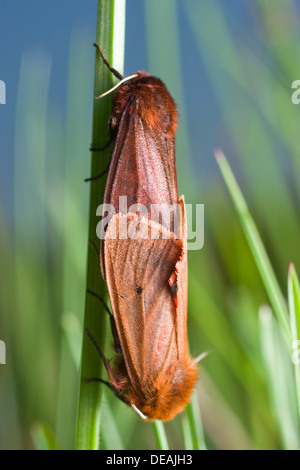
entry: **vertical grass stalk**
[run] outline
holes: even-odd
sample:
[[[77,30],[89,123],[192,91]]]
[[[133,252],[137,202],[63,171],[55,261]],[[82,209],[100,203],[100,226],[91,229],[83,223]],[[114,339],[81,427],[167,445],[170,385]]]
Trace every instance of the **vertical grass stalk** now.
[[[158,451],[159,450],[169,450],[169,447],[166,434],[165,431],[164,425],[162,421],[157,420],[152,423],[154,431],[155,439]]]
[[[296,390],[299,424],[300,422],[300,287],[298,277],[295,269],[293,264],[290,264],[289,268],[288,277],[288,298],[290,317],[292,336],[293,341],[292,344],[292,360],[294,367]]]
[[[269,306],[262,306],[259,311],[259,321],[261,336],[261,342],[262,354],[265,362],[266,378],[266,382],[269,390],[270,400],[282,444],[282,448],[288,450],[299,449],[299,430],[297,416],[297,402],[293,380],[293,371],[291,366],[290,355],[282,336],[282,331],[275,319]]]
[[[196,389],[192,396],[191,401],[187,406],[185,411],[188,419],[190,436],[191,438],[192,450],[206,450],[206,447],[200,412],[199,404]]]
[[[88,337],[84,334],[82,353],[80,393],[79,398],[76,449],[99,449],[100,443],[101,384],[95,382],[84,384],[84,378],[101,377],[102,372],[102,364],[95,348]],[[109,62],[123,74],[124,39],[125,35],[125,0],[98,0],[97,15],[97,28],[95,42],[101,46]],[[98,148],[105,145],[109,140],[108,122],[111,111],[111,94],[100,100],[94,100],[92,142],[92,148]],[[103,307],[95,297],[86,293],[84,328],[90,330],[98,343],[103,348],[105,341],[106,313]],[[102,203],[105,185],[105,177],[90,182],[89,234],[89,238],[98,249],[99,241],[96,235],[96,226],[98,221],[96,217],[96,209]],[[100,273],[99,257],[92,245],[89,243],[87,265],[87,288],[104,298],[106,291],[105,285]],[[96,50],[94,88],[94,97],[98,95],[112,87],[114,83],[114,79],[111,73],[103,63]],[[92,153],[91,178],[105,171],[109,161],[111,149],[99,152],[95,151]]]
[[[255,224],[248,209],[246,202],[228,163],[222,151],[217,149],[215,155],[223,177],[241,222],[242,227],[256,264],[270,299],[272,306],[284,333],[290,348],[291,342],[291,331],[289,325],[287,307],[271,264]]]

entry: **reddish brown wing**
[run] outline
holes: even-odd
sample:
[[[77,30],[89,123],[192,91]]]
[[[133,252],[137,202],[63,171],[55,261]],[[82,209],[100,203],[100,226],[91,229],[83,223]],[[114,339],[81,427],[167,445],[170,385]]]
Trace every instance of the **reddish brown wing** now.
[[[182,253],[182,240],[166,239],[157,240],[151,239],[119,239],[118,226],[120,219],[126,219],[128,225],[137,217],[131,214],[126,215],[118,214],[109,223],[104,244],[104,259],[109,294],[115,321],[129,377],[133,385],[139,386],[147,380],[153,379],[161,372],[166,371],[178,358],[177,332],[178,325],[186,321],[186,312],[183,319],[178,324],[175,304],[168,281],[174,271]],[[163,227],[144,218],[140,224],[140,235],[144,233],[148,234],[149,228],[158,235],[165,231]],[[116,234],[113,230],[117,227]]]
[[[178,200],[176,176],[175,155],[174,149],[175,143],[174,137],[167,137],[162,134],[154,134],[153,130],[149,127],[138,117],[130,115],[126,108],[123,112],[113,153],[104,198],[104,203],[111,203],[118,211],[119,203],[119,195],[127,195],[129,205],[136,203],[144,204],[148,209],[153,204],[163,203],[176,204]]]
[[[177,326],[176,330],[177,332],[178,352],[180,357],[186,357],[188,354],[187,329],[187,302],[188,280],[188,271],[187,248],[187,226],[185,206],[184,196],[180,196],[179,203],[181,207],[181,231],[182,251],[179,259],[176,264],[175,271],[176,295],[177,313],[176,318]]]
[[[166,138],[163,134],[155,135],[152,129],[146,126],[142,120],[135,116],[130,116],[125,108],[120,121],[115,146],[111,160],[104,198],[104,204],[112,204],[117,213],[119,209],[119,196],[127,196],[128,210],[132,204],[138,203],[146,206],[150,217],[151,213],[151,204],[177,204],[178,200],[175,157],[175,137]],[[106,276],[103,261],[103,242],[101,248],[100,258],[102,274],[106,281]],[[169,230],[173,230],[172,224]]]

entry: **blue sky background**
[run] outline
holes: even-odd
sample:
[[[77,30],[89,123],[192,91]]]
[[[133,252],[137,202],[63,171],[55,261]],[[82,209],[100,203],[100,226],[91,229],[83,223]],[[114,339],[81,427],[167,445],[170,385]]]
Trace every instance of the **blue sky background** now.
[[[61,114],[64,115],[67,95],[69,47],[72,34],[81,34],[85,39],[86,54],[88,55],[91,74],[93,74],[94,56],[93,44],[95,32],[97,0],[85,1],[79,0],[71,2],[55,0],[51,2],[33,0],[14,2],[7,0],[1,0],[0,7],[0,79],[6,82],[7,105],[0,107],[0,201],[8,216],[11,212],[13,175],[13,162],[16,102],[21,62],[23,53],[39,51],[51,60],[51,69],[49,95],[49,105],[58,108]],[[212,160],[203,161],[200,166],[199,153],[210,151],[215,147],[216,133],[216,123],[219,119],[213,96],[210,92],[208,79],[199,60],[190,27],[178,1],[179,9],[178,16],[180,39],[180,51],[174,51],[173,43],[160,43],[167,59],[170,54],[182,54],[182,74],[184,78],[184,91],[186,103],[186,119],[190,130],[193,161],[198,171],[205,171],[213,165]],[[125,74],[144,69],[150,71],[147,50],[144,2],[137,0],[128,0],[126,8],[126,31]],[[247,14],[248,10],[244,1],[230,0],[230,7],[226,13],[233,29],[240,29],[237,18],[247,19],[248,24],[252,17]],[[152,33],[159,43],[161,32],[159,28]],[[167,84],[172,94],[172,83]],[[199,120],[203,129],[199,132]],[[181,115],[180,102],[178,111]]]
[[[66,111],[66,103],[70,41],[73,34],[79,34],[86,38],[86,52],[89,56],[90,69],[93,75],[94,57],[94,50],[92,46],[95,34],[97,1],[93,0],[87,1],[79,0],[72,2],[55,0],[51,2],[34,0],[14,2],[6,0],[1,0],[0,7],[0,79],[6,83],[6,105],[1,105],[0,110],[0,195],[1,205],[6,211],[7,217],[11,211],[12,197],[13,161],[16,103],[19,77],[22,55],[28,51],[45,53],[51,59],[51,70],[49,96],[49,103],[59,109],[62,114]],[[127,5],[127,21],[126,36],[127,40],[125,70],[146,69],[147,63],[143,16],[143,2],[128,0]]]
[[[13,161],[15,126],[16,103],[22,55],[27,52],[35,52],[39,51],[51,60],[51,68],[48,107],[57,108],[62,118],[66,110],[69,62],[69,49],[72,35],[81,35],[88,60],[89,73],[93,76],[94,58],[94,49],[92,45],[95,34],[97,0],[86,1],[80,0],[71,2],[54,0],[50,2],[33,0],[14,2],[7,0],[0,0],[0,79],[5,81],[7,92],[7,105],[0,105],[0,201],[7,215],[11,214],[13,174]],[[180,116],[180,126],[184,122],[188,132],[190,159],[194,172],[198,175],[200,185],[210,180],[218,171],[212,153],[214,148],[221,146],[237,158],[236,150],[228,138],[224,117],[220,111],[220,105],[203,60],[196,45],[195,37],[181,1],[177,1],[178,13],[179,51],[174,50],[174,46],[161,29],[161,22],[153,23],[152,36],[157,53],[165,63],[164,67],[156,68],[149,58],[148,52],[145,2],[140,0],[127,0],[126,17],[125,75],[144,69],[165,80],[172,95],[174,90]],[[265,25],[263,26],[258,7],[259,2],[250,2],[246,0],[230,0],[216,3],[220,7],[235,49],[243,58],[242,48],[247,46],[267,68],[277,77],[282,78],[273,57],[272,44],[267,42]],[[229,105],[243,113],[245,98],[238,87],[224,73],[224,92],[228,97]],[[168,75],[168,58],[177,53],[180,57],[180,69],[183,96],[176,96],[175,86],[176,78]],[[276,10],[269,9],[270,24],[275,29],[280,26],[281,17]],[[255,86],[256,75],[250,68],[244,72],[250,76],[248,80],[253,82],[253,94],[260,90],[261,81]],[[285,88],[289,90],[291,81],[300,77],[283,77]],[[212,24],[211,36],[217,43],[219,33]],[[221,81],[223,72],[215,63],[215,72]],[[206,53],[210,54],[210,42],[204,44]],[[198,4],[205,7],[207,0],[200,0]],[[293,18],[296,27],[299,19]],[[223,48],[221,39],[218,47]],[[92,80],[91,83],[91,104],[92,102]],[[237,116],[237,125],[241,119]],[[239,164],[234,170],[239,171]],[[287,161],[284,155],[282,161]]]

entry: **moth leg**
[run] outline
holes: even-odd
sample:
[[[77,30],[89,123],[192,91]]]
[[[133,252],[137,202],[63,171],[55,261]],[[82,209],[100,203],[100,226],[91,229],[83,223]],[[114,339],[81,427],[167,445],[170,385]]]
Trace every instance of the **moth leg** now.
[[[111,136],[108,141],[104,146],[100,147],[95,147],[91,146],[89,150],[92,152],[99,152],[104,150],[108,148],[114,140],[114,138],[115,137]]]
[[[100,301],[109,315],[110,319],[111,330],[113,335],[114,341],[114,348],[116,352],[117,353],[121,355],[122,351],[120,343],[118,336],[114,318],[112,313],[111,311],[104,300],[97,294],[89,289],[87,289],[87,292],[95,297],[99,301]],[[99,257],[99,252],[94,242],[90,239],[89,238],[89,242]]]
[[[106,386],[110,388],[111,391],[112,389],[112,385],[110,384],[111,383],[100,378],[86,378],[82,380],[86,383],[97,382],[99,382],[106,385]]]
[[[83,181],[87,182],[92,181],[99,179],[107,173],[109,169],[109,164],[106,169],[104,171],[97,175],[92,177],[87,178]]]
[[[88,379],[84,379],[84,382],[87,383],[95,382],[99,382],[107,386],[112,392],[116,394],[118,398],[122,400],[123,402],[127,404],[127,403],[120,393],[121,391],[120,387],[116,387],[112,384],[111,383],[100,378],[90,378]]]
[[[87,289],[87,292],[99,300],[105,308],[105,309],[114,322],[114,320],[113,315],[106,303],[98,294],[94,292],[89,289]]]
[[[115,393],[120,393],[122,390],[115,381],[110,364],[110,360],[106,358],[102,350],[88,329],[86,327],[85,331],[89,337],[96,348],[102,359],[109,378],[110,389],[111,387]],[[101,381],[102,383],[102,379],[97,379],[97,381]]]
[[[108,61],[104,55],[104,54],[101,48],[98,44],[94,43],[93,45],[97,48],[101,56],[103,61],[108,68],[113,74],[117,78],[121,80],[124,78],[117,70],[112,67],[111,66]]]
[[[89,243],[95,251],[98,256],[100,255],[99,251],[96,245],[93,241],[94,240],[89,239],[88,241]]]
[[[110,146],[114,139],[114,138],[112,135],[109,140],[104,146],[100,147],[95,147],[91,146],[89,150],[92,152],[96,152],[105,150],[106,149]],[[102,172],[100,174],[93,177],[87,178],[83,181],[87,182],[95,180],[101,178],[104,174],[108,172],[109,164],[108,164],[107,168]]]
[[[87,289],[87,292],[92,295],[100,301],[109,315],[111,328],[114,340],[114,348],[116,352],[117,353],[121,355],[122,351],[120,343],[117,332],[115,321],[112,313],[106,303],[100,296],[89,289]]]

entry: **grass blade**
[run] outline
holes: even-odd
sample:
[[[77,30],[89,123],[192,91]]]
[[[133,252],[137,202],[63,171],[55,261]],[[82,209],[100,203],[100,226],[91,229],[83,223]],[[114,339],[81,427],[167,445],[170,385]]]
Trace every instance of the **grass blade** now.
[[[286,450],[299,449],[299,430],[297,420],[297,410],[295,390],[291,385],[293,382],[293,374],[289,354],[283,339],[281,331],[276,322],[270,307],[264,306],[259,311],[259,319],[261,331],[261,343],[262,351],[265,362],[267,382],[272,404],[283,446]]]
[[[285,301],[276,278],[271,264],[255,224],[249,211],[245,200],[223,152],[220,150],[216,150],[215,155],[222,174],[240,219],[243,230],[259,271],[274,310],[283,330],[289,345],[291,344],[291,333],[288,320],[288,313]]]
[[[292,336],[293,341],[292,344],[292,361],[294,365],[294,369],[296,386],[299,422],[300,422],[300,287],[298,277],[295,269],[293,264],[290,264],[289,268],[288,277],[288,297],[290,317]]]
[[[186,414],[188,418],[190,435],[191,439],[192,446],[191,450],[206,450],[206,446],[205,442],[204,437],[200,412],[198,400],[196,392],[195,392],[192,397],[191,401],[186,408]]]
[[[76,449],[98,449],[100,444],[100,421],[101,385],[97,383],[84,384],[82,379],[90,377],[101,377],[102,366],[101,361],[88,337],[84,335],[82,352],[81,383],[78,412],[77,437]],[[109,62],[122,73],[124,47],[125,19],[125,0],[98,0],[96,43],[101,45]],[[108,131],[108,121],[111,110],[111,94],[103,99],[94,101],[93,125],[92,148],[98,148],[106,144],[109,138]],[[106,313],[100,303],[92,296],[87,293],[86,298],[84,326],[88,328],[102,348],[105,342]],[[90,183],[90,194],[89,237],[98,248],[100,242],[96,236],[96,209],[103,199],[105,184],[105,179],[101,178]],[[93,248],[89,245],[87,268],[87,288],[104,298],[106,294],[106,288],[99,272],[99,259]],[[96,55],[94,87],[94,96],[98,96],[103,92],[111,88],[113,84],[113,76],[103,63],[96,50]],[[106,151],[101,152],[101,159],[98,152],[93,152],[91,177],[100,174],[107,166],[110,156],[110,148]]]
[[[166,434],[165,431],[164,425],[162,421],[157,420],[152,423],[154,431],[156,444],[157,444],[157,449],[160,450],[169,450],[169,447]]]

